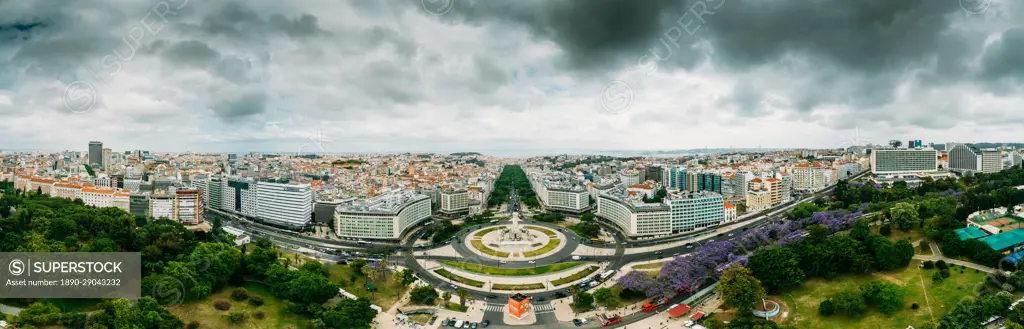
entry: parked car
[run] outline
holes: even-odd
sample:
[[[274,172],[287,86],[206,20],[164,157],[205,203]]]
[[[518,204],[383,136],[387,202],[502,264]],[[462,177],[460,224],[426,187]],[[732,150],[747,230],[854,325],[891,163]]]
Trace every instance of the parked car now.
[[[577,319],[573,319],[572,321],[575,326],[579,327],[587,323],[587,321],[586,319],[578,318]]]
[[[443,319],[441,326],[443,327],[447,327],[451,326],[451,321],[449,319],[445,319],[444,321]]]
[[[478,327],[478,323],[474,322],[472,323],[471,324],[471,329],[477,329]]]
[[[481,323],[481,327],[484,328],[488,327],[490,325],[490,321],[488,320],[483,320]]]

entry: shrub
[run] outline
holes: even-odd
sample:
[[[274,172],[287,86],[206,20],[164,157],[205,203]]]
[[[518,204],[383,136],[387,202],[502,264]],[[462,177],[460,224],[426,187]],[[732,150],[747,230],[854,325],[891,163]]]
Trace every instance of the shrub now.
[[[937,284],[942,282],[944,278],[939,272],[935,272],[932,276],[932,281]]]
[[[948,267],[947,263],[943,260],[940,260],[936,262],[936,267],[940,269],[947,269]]]
[[[928,261],[924,261],[922,264],[924,269],[933,269],[935,266],[934,262],[929,260]]]
[[[879,233],[884,236],[889,236],[891,233],[891,225],[887,224],[883,224],[880,228]]]
[[[254,313],[254,317],[261,320],[265,318],[265,313],[262,311],[258,311]]]
[[[919,304],[915,303],[912,303],[911,308],[911,309],[915,310],[919,308]]]
[[[250,304],[254,306],[261,306],[264,304],[264,300],[262,297],[258,296],[252,296],[249,301]]]
[[[243,301],[249,298],[250,297],[248,291],[243,288],[240,288],[233,290],[231,294],[231,298],[237,301]]]
[[[231,303],[225,300],[218,300],[214,302],[214,306],[215,308],[222,311],[226,311],[230,309],[231,307]]]
[[[247,318],[247,314],[243,312],[239,312],[237,311],[235,312],[231,312],[228,316],[228,320],[232,323],[236,324],[244,322]]]
[[[834,306],[831,300],[832,299],[827,299],[819,303],[819,314],[826,317],[832,315],[834,312]]]
[[[947,268],[942,268],[944,269],[941,269],[937,272],[944,278],[949,278],[951,275],[950,270]]]
[[[187,326],[186,328],[189,329],[196,329],[200,328],[200,323],[199,323],[196,321],[190,321]]]
[[[410,300],[414,303],[422,305],[429,305],[433,303],[439,296],[435,289],[429,286],[422,286],[413,289],[410,294]]]

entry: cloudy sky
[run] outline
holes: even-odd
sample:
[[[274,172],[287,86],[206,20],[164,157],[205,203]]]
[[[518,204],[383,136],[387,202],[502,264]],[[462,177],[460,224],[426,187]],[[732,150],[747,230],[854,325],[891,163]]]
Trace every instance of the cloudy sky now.
[[[802,0],[798,1],[722,0],[686,1],[638,0],[609,1],[491,0],[209,1],[185,0],[0,0],[0,149],[85,150],[89,140],[99,140],[115,150],[194,151],[295,151],[318,152],[464,151],[541,153],[585,149],[676,149],[714,147],[847,147],[858,134],[862,142],[883,143],[890,139],[934,141],[997,142],[1021,141],[1024,112],[1024,2],[1008,0]]]

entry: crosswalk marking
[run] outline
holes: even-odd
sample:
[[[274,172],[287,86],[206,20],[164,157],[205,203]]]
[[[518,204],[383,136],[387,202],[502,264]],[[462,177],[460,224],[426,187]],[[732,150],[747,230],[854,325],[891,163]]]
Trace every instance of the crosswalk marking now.
[[[551,304],[544,303],[546,304],[533,304],[533,311],[537,313],[546,313],[554,310],[554,306]],[[485,307],[485,311],[490,312],[503,312],[507,309],[505,304],[489,304]]]

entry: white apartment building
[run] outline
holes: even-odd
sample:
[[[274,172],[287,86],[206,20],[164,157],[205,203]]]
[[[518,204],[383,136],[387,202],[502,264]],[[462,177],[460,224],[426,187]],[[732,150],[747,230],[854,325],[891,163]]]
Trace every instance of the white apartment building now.
[[[541,205],[544,209],[572,213],[581,213],[590,209],[589,200],[589,194],[586,187],[566,175],[559,173],[530,173],[530,179],[531,185],[536,194]]]
[[[100,208],[103,207],[113,207],[113,195],[115,191],[114,189],[98,187],[96,186],[91,186],[89,187],[85,187],[78,191],[75,197],[82,200],[87,205]]]
[[[463,189],[443,189],[440,194],[440,212],[447,214],[464,213],[469,210],[469,194],[467,190]]]
[[[194,189],[179,189],[175,191],[175,199],[173,205],[173,218],[186,225],[197,225],[203,220],[202,191]]]
[[[158,219],[167,219],[172,220],[176,219],[175,212],[174,213],[176,196],[172,194],[159,193],[157,194],[150,195],[149,200],[149,213],[151,217]]]
[[[735,205],[731,203],[725,202],[724,205],[724,220],[725,222],[729,222],[737,219],[738,218],[737,213],[737,209]]]
[[[621,186],[600,195],[597,202],[596,216],[607,220],[614,224],[626,235],[631,237],[652,236],[662,236],[682,232],[698,230],[716,226],[725,220],[724,202],[721,195],[712,192],[686,193],[677,194],[671,192],[661,203],[644,203],[637,194],[631,195]]]
[[[1003,170],[1003,166],[1002,155],[1000,151],[995,149],[986,149],[982,150],[981,159],[981,173],[994,173],[999,172]]]
[[[122,191],[117,191],[113,193],[112,198],[112,206],[122,209],[126,212],[130,212],[130,191],[126,190],[120,190]]]
[[[256,211],[256,218],[268,223],[291,227],[304,227],[311,219],[313,201],[312,190],[310,184],[297,184],[258,182],[256,186],[256,196],[258,205]]]
[[[792,168],[792,173],[793,189],[798,191],[811,192],[818,191],[823,189],[830,185],[830,176],[831,168],[817,162],[815,163],[804,163],[798,164]]]
[[[368,199],[360,200],[338,206],[335,211],[334,220],[335,231],[338,236],[347,238],[396,240],[411,227],[430,218],[431,212],[431,202],[429,196],[408,191],[400,191]]]
[[[626,170],[626,171],[619,173],[619,179],[621,183],[625,186],[629,186],[641,183],[640,182],[640,175],[638,171],[634,170]]]
[[[906,174],[922,172],[933,172],[938,170],[938,158],[935,150],[930,148],[920,149],[887,149],[880,148],[871,150],[871,167],[872,173],[877,175],[898,174]]]

